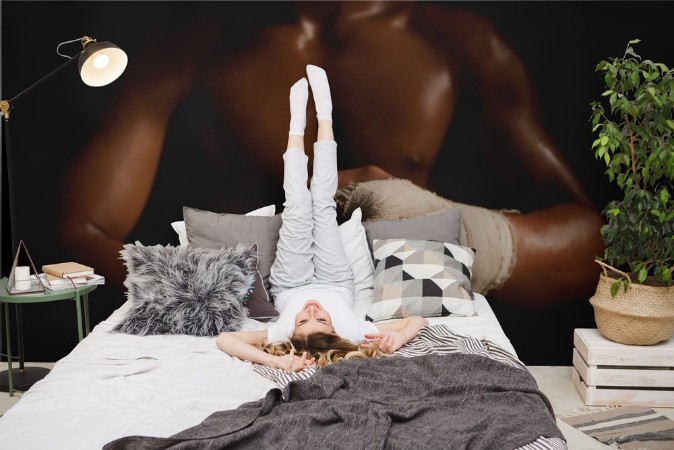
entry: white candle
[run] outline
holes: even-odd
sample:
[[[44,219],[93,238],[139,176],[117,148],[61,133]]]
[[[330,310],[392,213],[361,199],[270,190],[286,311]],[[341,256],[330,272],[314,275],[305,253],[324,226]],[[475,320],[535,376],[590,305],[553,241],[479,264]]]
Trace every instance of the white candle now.
[[[31,285],[30,278],[30,268],[27,266],[17,266],[15,269],[14,274],[15,288],[17,291],[21,291],[30,289]]]
[[[30,270],[29,266],[17,266],[15,270],[15,279],[16,281],[20,281],[29,280],[30,278]]]
[[[15,283],[15,289],[18,291],[22,291],[30,289],[31,285],[31,284],[30,280],[17,280]]]

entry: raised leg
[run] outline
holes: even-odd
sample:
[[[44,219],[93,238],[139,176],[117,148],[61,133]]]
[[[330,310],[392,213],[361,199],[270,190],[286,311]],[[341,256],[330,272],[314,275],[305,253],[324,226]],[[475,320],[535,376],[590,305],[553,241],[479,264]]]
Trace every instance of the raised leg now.
[[[303,135],[306,118],[306,104],[308,96],[308,88],[306,78],[294,84],[290,92],[290,106],[291,116],[288,148],[284,154],[284,183],[285,201],[275,260],[271,268],[270,279],[272,296],[276,297],[282,291],[308,283],[313,278],[314,270],[312,244],[311,196],[307,186],[308,176],[307,164],[308,159],[304,151]]]
[[[334,198],[337,187],[337,145],[334,139],[332,124],[332,105],[329,84],[325,71],[319,67],[308,65],[307,72],[317,110],[317,117],[319,121],[318,134],[318,141],[314,146],[314,152],[313,175],[310,189],[312,200],[314,269],[316,281],[342,285],[350,290],[353,290],[353,275],[341,241],[336,216],[336,206]]]

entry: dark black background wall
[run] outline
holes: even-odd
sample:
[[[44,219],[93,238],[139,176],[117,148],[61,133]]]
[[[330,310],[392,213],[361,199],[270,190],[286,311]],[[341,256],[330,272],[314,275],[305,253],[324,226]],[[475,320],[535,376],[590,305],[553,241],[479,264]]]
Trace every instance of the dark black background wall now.
[[[621,55],[629,38],[640,38],[639,52],[642,56],[673,65],[674,55],[669,32],[671,5],[667,2],[503,2],[450,2],[448,6],[462,5],[487,17],[511,43],[523,59],[537,97],[539,112],[544,126],[587,186],[594,201],[601,206],[615,194],[590,150],[589,103],[603,91],[600,77],[593,70],[601,58]],[[131,63],[147,41],[187,22],[208,15],[218,15],[226,19],[228,45],[235,46],[246,43],[259,24],[280,22],[289,17],[289,5],[284,2],[34,2],[2,1],[2,98],[11,97],[64,61],[54,53],[57,43],[87,34],[116,43],[128,53]],[[17,237],[24,239],[37,265],[70,258],[68,250],[59,246],[56,223],[61,204],[70,200],[59,196],[63,174],[94,129],[119,88],[119,83],[100,89],[87,88],[82,83],[72,67],[23,99],[15,107],[12,117],[12,172]],[[576,299],[563,307],[540,309],[521,308],[492,301],[494,310],[521,357],[527,364],[570,364],[573,327],[594,327],[591,308],[585,299]],[[27,305],[23,309],[26,359],[34,361],[53,361],[67,354],[77,343],[74,305],[57,301],[51,304]],[[91,295],[92,324],[101,321],[124,302],[124,295],[108,286],[102,286]],[[153,227],[153,234],[129,236],[129,242],[139,238],[146,244],[178,243],[167,219]],[[165,215],[179,221],[179,206]],[[77,45],[62,49],[75,54]]]

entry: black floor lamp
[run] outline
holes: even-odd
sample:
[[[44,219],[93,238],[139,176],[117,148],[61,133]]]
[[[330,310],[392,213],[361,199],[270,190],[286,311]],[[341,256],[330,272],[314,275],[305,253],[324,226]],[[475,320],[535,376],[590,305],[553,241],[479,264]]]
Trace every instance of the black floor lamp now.
[[[10,269],[7,264],[17,250],[17,243],[14,225],[14,217],[12,189],[10,131],[10,114],[16,102],[49,79],[77,61],[80,75],[84,83],[93,87],[105,86],[118,78],[126,68],[128,59],[125,52],[110,42],[99,42],[88,36],[60,43],[56,50],[58,55],[68,59],[64,63],[10,99],[0,101],[0,113],[3,117],[2,136],[2,153],[0,157],[0,277],[7,276]],[[24,368],[23,339],[20,304],[16,304],[17,329],[19,353],[19,368],[12,372],[15,389],[25,390],[47,374],[47,369],[35,367]],[[60,46],[80,42],[83,50],[73,56],[60,54]],[[7,371],[0,372],[0,390],[7,390]]]

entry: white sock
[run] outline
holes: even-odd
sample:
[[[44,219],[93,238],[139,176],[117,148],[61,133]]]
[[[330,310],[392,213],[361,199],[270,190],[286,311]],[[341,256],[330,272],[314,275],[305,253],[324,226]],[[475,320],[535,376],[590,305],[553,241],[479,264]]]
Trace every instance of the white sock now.
[[[332,121],[332,104],[329,84],[326,73],[322,68],[312,65],[307,65],[306,69],[314,100],[317,113],[317,120],[328,120]]]
[[[291,116],[289,128],[289,135],[304,136],[304,132],[306,125],[306,109],[308,97],[308,86],[306,78],[302,78],[295,83],[291,88],[289,97],[290,103],[290,114]]]

